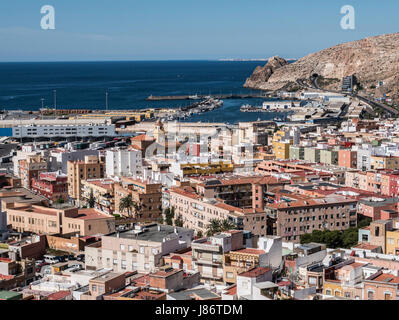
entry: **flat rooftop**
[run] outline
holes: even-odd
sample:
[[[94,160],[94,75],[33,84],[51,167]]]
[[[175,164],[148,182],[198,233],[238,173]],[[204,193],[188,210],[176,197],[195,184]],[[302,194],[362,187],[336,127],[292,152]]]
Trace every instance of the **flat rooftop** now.
[[[147,231],[134,230],[130,230],[122,232],[119,232],[119,237],[126,239],[132,239],[145,241],[162,242],[164,238],[176,233],[174,231],[176,228],[178,233],[186,232],[190,232],[190,229],[165,225],[151,225],[146,227],[142,227],[142,229]],[[115,233],[108,235],[108,237],[118,237],[118,233],[116,231]],[[160,226],[160,230],[158,230],[158,226]]]

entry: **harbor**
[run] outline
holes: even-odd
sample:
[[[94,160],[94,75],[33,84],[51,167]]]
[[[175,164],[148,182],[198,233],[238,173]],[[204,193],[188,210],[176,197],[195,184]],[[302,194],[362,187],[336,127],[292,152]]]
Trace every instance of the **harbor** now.
[[[200,95],[196,94],[190,95],[176,95],[158,96],[150,95],[145,101],[153,101],[176,100],[192,100],[211,99],[209,98],[218,99],[241,99],[264,98],[272,98],[271,92],[261,92],[259,93],[232,94],[216,94]]]

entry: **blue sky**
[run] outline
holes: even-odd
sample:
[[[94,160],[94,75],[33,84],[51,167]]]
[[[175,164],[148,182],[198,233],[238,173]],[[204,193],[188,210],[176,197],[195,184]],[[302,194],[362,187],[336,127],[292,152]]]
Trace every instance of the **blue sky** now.
[[[297,58],[333,45],[374,35],[399,32],[399,1],[393,0],[285,0],[229,0],[59,0],[0,0],[0,61],[142,60],[197,59],[241,58],[266,58],[277,54],[286,58]],[[353,5],[356,11],[356,30],[342,30],[340,26],[341,15],[340,8],[344,5]],[[41,15],[40,10],[43,5],[52,5],[55,9],[56,30],[41,30],[40,25]]]

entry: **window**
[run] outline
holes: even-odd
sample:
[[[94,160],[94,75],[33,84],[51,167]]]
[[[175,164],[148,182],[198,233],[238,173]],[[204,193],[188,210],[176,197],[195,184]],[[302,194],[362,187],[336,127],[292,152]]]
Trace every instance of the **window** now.
[[[390,244],[394,244],[394,239],[392,238],[387,238],[387,243]]]
[[[158,249],[154,248],[152,249],[152,253],[156,255],[157,253],[158,255]]]
[[[374,298],[374,292],[372,291],[368,291],[367,296],[368,300],[373,300]]]
[[[103,286],[99,286],[99,294],[103,294],[104,292],[104,287]]]
[[[118,264],[118,260],[117,259],[113,259],[113,265],[117,265]]]
[[[387,300],[391,300],[391,293],[384,293],[384,299]]]
[[[149,270],[150,267],[148,263],[144,263],[146,264],[144,266],[145,270]]]
[[[128,251],[131,252],[134,250],[132,245],[129,245],[128,247]]]
[[[139,252],[142,254],[146,253],[145,252],[145,247],[140,247],[139,251],[140,250]]]
[[[125,251],[125,245],[123,244],[120,245],[120,250]]]
[[[326,290],[326,295],[331,295],[331,290]]]
[[[234,278],[234,274],[231,272],[227,272],[226,275],[227,278],[232,279]]]
[[[97,286],[96,285],[92,285],[92,291],[96,292],[97,290]]]
[[[132,270],[136,270],[137,268],[137,263],[133,262],[132,265]]]
[[[121,268],[124,269],[126,269],[126,260],[122,260],[121,264]]]
[[[308,280],[309,285],[316,285],[317,281],[317,278],[315,277],[309,277]]]

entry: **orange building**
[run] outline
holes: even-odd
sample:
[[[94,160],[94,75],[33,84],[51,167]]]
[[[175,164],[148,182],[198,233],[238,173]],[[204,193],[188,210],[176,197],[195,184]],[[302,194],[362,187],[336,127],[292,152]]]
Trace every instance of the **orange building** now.
[[[342,167],[351,168],[357,168],[357,152],[355,151],[344,149],[338,151],[338,166]]]

